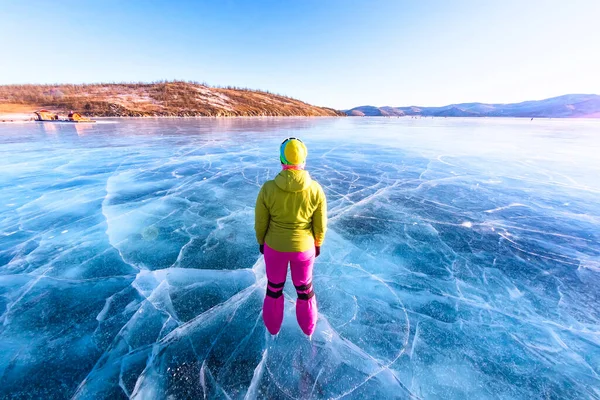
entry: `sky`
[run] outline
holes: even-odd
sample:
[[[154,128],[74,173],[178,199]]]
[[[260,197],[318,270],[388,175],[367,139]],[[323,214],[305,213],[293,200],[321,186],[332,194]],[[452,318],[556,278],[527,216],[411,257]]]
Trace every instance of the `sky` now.
[[[294,97],[315,105],[346,109],[361,105],[388,106],[437,106],[472,101],[502,103],[541,99],[569,93],[600,93],[600,0],[505,0],[440,1],[365,0],[191,1],[84,1],[40,1],[0,0],[0,84],[27,83],[75,83],[174,80],[189,80],[224,86],[231,85],[265,90]]]

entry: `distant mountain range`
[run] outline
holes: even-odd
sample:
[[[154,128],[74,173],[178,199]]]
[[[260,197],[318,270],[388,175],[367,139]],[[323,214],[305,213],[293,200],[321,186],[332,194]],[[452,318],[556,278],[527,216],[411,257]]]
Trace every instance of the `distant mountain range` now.
[[[538,101],[527,101],[519,103],[503,104],[469,103],[456,104],[440,107],[423,107],[419,106],[399,107],[388,107],[361,106],[343,111],[350,116],[421,116],[444,117],[548,117],[556,118],[565,117],[579,117],[600,118],[600,95],[590,94],[570,94]]]

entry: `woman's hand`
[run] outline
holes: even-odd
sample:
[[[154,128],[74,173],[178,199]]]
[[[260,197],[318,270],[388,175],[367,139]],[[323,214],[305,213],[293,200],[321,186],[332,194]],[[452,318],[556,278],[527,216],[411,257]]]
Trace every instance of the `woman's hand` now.
[[[319,256],[320,254],[320,246],[315,246],[315,258]]]
[[[259,250],[261,254],[264,254],[264,245],[259,245]]]

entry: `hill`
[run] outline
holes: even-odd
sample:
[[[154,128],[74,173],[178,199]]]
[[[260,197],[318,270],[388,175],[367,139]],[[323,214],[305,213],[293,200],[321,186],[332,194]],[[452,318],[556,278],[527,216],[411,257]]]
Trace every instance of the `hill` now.
[[[440,107],[383,107],[363,106],[344,111],[347,115],[354,116],[422,116],[455,117],[550,117],[554,118],[569,117],[581,117],[600,118],[600,96],[592,94],[570,94],[543,100],[508,104],[467,103],[456,104]]]
[[[330,116],[346,115],[343,112],[328,108],[314,106],[292,98],[267,92],[233,87],[219,88],[193,82],[172,81],[174,82],[139,83],[84,84],[78,85],[65,84],[51,85],[0,85],[0,109],[29,109],[46,108],[56,112],[66,113],[71,110],[88,116],[125,117],[160,116]]]

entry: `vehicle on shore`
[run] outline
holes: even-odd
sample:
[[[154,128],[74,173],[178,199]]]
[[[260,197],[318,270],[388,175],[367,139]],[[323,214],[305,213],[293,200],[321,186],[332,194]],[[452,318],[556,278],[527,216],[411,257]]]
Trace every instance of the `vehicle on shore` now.
[[[57,122],[80,123],[95,123],[96,121],[89,118],[85,117],[78,113],[70,112],[66,118],[62,118],[57,114],[48,110],[42,109],[34,112],[35,116],[34,120],[38,122]]]

